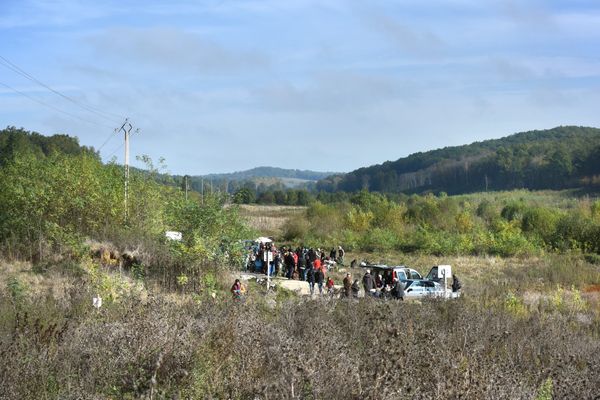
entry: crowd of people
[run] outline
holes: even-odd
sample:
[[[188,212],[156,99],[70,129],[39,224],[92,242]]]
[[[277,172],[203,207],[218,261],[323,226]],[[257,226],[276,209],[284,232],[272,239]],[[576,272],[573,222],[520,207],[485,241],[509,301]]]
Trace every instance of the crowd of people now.
[[[324,295],[324,287],[330,296],[335,296],[335,282],[331,276],[326,278],[327,272],[335,268],[339,265],[344,266],[344,260],[345,252],[342,246],[333,247],[329,253],[319,248],[308,248],[301,245],[295,249],[287,246],[276,247],[274,243],[260,241],[250,247],[246,263],[246,269],[251,272],[262,273],[271,276],[282,276],[294,280],[308,281],[311,296],[315,294],[315,288],[320,295]],[[357,298],[362,287],[366,296],[403,300],[405,295],[405,284],[397,278],[385,279],[380,275],[371,276],[371,272],[368,268],[362,278],[362,286],[358,279],[353,279],[351,272],[346,273],[340,295],[349,298]],[[244,291],[243,285],[237,279],[231,289],[233,297],[240,297]],[[457,277],[453,275],[454,281],[452,287],[453,291],[460,291],[460,283]],[[351,267],[358,266],[357,261],[353,260]]]
[[[259,242],[251,247],[247,258],[246,267],[249,271],[262,273],[271,276],[284,276],[290,279],[306,281],[310,282],[313,281],[318,283],[321,289],[327,271],[344,265],[344,260],[345,252],[342,246],[333,247],[329,253],[319,248],[309,248],[301,246],[294,249],[288,246],[276,247],[273,242]]]
[[[403,300],[404,298],[404,283],[395,277],[391,281],[389,280],[383,279],[381,275],[373,276],[368,268],[362,278],[362,285],[366,296],[370,296],[384,298],[393,298]],[[358,280],[355,280],[354,284],[356,292],[358,292]],[[344,280],[344,288],[347,285],[346,280]],[[347,274],[348,277],[351,274]]]

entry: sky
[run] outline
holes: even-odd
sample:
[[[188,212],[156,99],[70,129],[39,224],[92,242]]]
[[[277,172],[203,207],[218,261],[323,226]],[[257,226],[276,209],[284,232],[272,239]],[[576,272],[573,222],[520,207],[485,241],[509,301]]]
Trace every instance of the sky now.
[[[517,132],[565,125],[600,126],[600,3],[596,0],[366,0],[103,0],[0,0],[0,125],[21,127],[47,135],[63,133],[78,137],[81,144],[98,148],[104,160],[123,162],[123,135],[114,133],[126,117],[139,132],[131,136],[131,157],[144,154],[155,160],[163,157],[169,173],[194,175],[237,171],[265,165],[287,168],[343,172],[424,151],[505,136]],[[17,73],[25,72],[37,82]]]

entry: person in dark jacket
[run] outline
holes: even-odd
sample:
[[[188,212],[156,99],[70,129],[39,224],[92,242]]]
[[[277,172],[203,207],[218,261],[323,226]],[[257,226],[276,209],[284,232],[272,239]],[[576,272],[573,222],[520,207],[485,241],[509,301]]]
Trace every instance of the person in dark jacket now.
[[[458,278],[455,274],[451,275],[453,276],[452,291],[454,292],[458,292],[462,287],[462,285]]]
[[[284,256],[284,263],[286,270],[286,275],[288,279],[291,279],[295,268],[295,260],[291,251],[287,251]]]
[[[311,297],[314,293],[314,289],[316,277],[315,269],[310,266],[307,270],[307,278],[309,285]]]
[[[359,282],[357,278],[352,285],[351,287],[352,293],[353,298],[358,298],[360,289],[359,286]]]
[[[394,285],[391,291],[392,297],[399,300],[404,300],[405,293],[404,290],[404,283],[399,280],[398,278],[394,278]]]
[[[309,262],[314,262],[317,258],[317,254],[314,248],[310,248],[307,253]]]
[[[347,273],[346,276],[343,281],[344,291],[344,297],[349,298],[351,297],[352,293],[352,278],[350,273]]]
[[[307,269],[308,257],[306,253],[302,252],[299,256],[298,261],[298,267],[300,275],[300,279],[303,281],[307,281],[307,272],[306,274]]]
[[[372,294],[371,290],[374,289],[374,283],[373,278],[370,273],[370,269],[369,271],[368,268],[363,278],[363,287],[365,291],[365,297],[371,295],[373,295]]]
[[[323,295],[323,291],[324,275],[322,268],[318,268],[320,269],[315,269],[315,280],[317,284],[319,290],[319,294],[322,296]]]

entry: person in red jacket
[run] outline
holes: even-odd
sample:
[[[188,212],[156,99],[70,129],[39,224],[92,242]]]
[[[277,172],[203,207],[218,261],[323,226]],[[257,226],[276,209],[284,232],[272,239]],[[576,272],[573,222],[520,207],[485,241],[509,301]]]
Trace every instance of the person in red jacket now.
[[[334,282],[332,278],[330,277],[329,277],[326,283],[327,292],[330,297],[333,297],[334,295]]]
[[[235,281],[230,290],[233,296],[234,301],[235,300],[239,300],[241,298],[242,294],[242,287],[241,283],[239,279],[235,279]]]
[[[316,270],[314,271],[321,270],[322,270],[322,263],[320,259],[318,258],[316,259],[315,259],[313,263],[313,268]]]

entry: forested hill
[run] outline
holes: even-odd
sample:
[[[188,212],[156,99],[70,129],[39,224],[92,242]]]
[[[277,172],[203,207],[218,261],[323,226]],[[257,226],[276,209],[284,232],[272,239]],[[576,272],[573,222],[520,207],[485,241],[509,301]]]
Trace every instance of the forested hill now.
[[[241,180],[245,180],[253,178],[289,178],[313,181],[319,180],[336,173],[332,172],[319,172],[307,170],[288,169],[262,166],[263,167],[256,167],[249,170],[230,173],[214,174],[205,175],[199,177],[207,179],[218,179]]]
[[[335,174],[334,172],[320,172],[307,170],[287,169],[282,168],[261,166],[244,171],[230,173],[212,174],[197,176],[190,176],[189,181],[190,187],[197,191],[203,191],[202,185],[208,185],[233,194],[242,188],[246,188],[254,192],[262,192],[270,190],[284,190],[287,188],[301,188],[305,189],[314,187],[315,183],[319,180]],[[185,177],[179,176],[174,176],[176,181],[181,181]]]
[[[419,193],[429,191],[455,194],[468,192],[522,188],[535,189],[558,189],[591,186],[600,186],[600,129],[587,127],[562,126],[553,129],[529,131],[501,138],[414,154],[394,161],[359,169],[343,175],[332,176],[317,182],[317,189],[327,191],[345,191],[350,192],[366,189],[373,191],[390,192]]]
[[[30,132],[23,129],[9,126],[5,129],[0,130],[0,166],[3,165],[17,153],[30,153],[39,156],[46,156],[54,152],[59,152],[64,154],[77,155],[84,153],[92,154],[99,158],[93,148],[79,145],[78,138],[60,134],[51,136],[45,136],[35,132]]]

